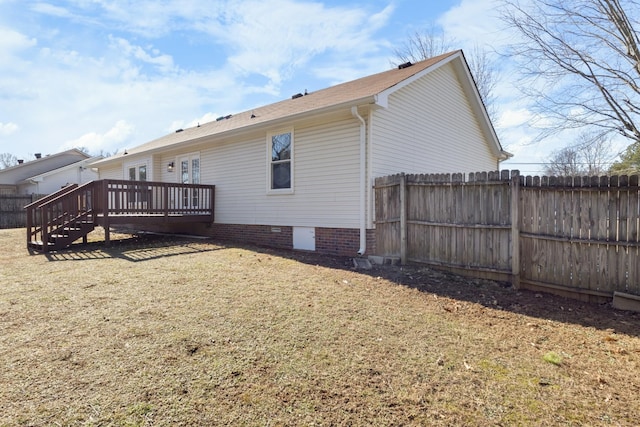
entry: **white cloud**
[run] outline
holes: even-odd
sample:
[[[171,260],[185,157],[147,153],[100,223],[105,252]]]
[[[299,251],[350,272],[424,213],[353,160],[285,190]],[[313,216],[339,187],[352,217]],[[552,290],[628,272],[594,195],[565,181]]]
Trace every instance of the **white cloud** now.
[[[524,108],[520,108],[518,109],[508,109],[503,111],[499,117],[497,126],[501,128],[507,128],[520,126],[524,124],[533,120],[534,116],[532,112]]]
[[[73,148],[87,148],[91,153],[96,153],[102,150],[111,151],[127,140],[129,136],[133,133],[134,126],[128,123],[124,120],[119,120],[112,128],[101,134],[94,132],[87,133],[75,139],[67,141],[59,148],[65,150]]]
[[[31,9],[34,11],[40,13],[57,17],[70,17],[73,15],[66,9],[61,7],[46,3],[36,3],[31,6]]]
[[[19,128],[20,127],[16,124],[11,122],[7,123],[4,123],[0,122],[0,135],[5,136],[6,136],[10,135],[16,132]]]
[[[157,49],[150,48],[151,52],[149,52],[142,47],[133,45],[127,40],[122,38],[110,36],[109,38],[112,44],[112,48],[119,50],[123,54],[127,57],[131,57],[145,63],[157,66],[162,72],[167,72],[173,70],[174,66],[173,58],[169,55],[160,53]]]
[[[499,16],[495,0],[462,0],[460,4],[447,11],[438,21],[447,36],[452,38],[463,44],[463,48],[468,49],[481,42],[483,48],[489,46],[496,49],[508,42],[507,33],[503,30],[504,26]]]
[[[246,73],[257,73],[265,76],[277,85],[291,76],[293,70],[304,65],[315,55],[321,54],[329,50],[346,52],[371,49],[373,44],[370,39],[371,34],[387,20],[392,8],[387,8],[371,17],[368,11],[363,9],[340,7],[329,8],[320,3],[296,2],[288,0],[278,0],[267,2],[255,0],[233,2],[233,8],[228,8],[225,12],[220,26],[213,26],[209,30],[212,34],[221,39],[235,51],[228,58],[229,62]]]
[[[10,65],[10,62],[14,60],[13,56],[17,53],[35,46],[38,41],[34,38],[30,38],[21,33],[9,28],[4,27],[0,27],[0,69],[4,68]]]

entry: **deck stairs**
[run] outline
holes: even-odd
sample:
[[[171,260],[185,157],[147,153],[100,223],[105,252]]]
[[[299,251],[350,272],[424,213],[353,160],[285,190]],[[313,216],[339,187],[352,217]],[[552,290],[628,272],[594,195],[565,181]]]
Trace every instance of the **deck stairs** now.
[[[86,243],[88,234],[95,229],[95,225],[91,205],[90,195],[93,188],[91,183],[82,186],[72,185],[66,187],[55,193],[26,206],[28,228],[27,245],[28,249],[45,252],[63,249],[68,247],[77,240],[82,239]]]
[[[82,238],[84,243],[86,243],[88,234],[96,228],[93,222],[80,218],[67,222],[53,231],[53,233],[48,236],[47,243],[47,247],[46,251],[60,250],[69,247],[74,242]],[[31,240],[28,244],[29,248],[40,251],[44,251],[44,242],[41,240]]]

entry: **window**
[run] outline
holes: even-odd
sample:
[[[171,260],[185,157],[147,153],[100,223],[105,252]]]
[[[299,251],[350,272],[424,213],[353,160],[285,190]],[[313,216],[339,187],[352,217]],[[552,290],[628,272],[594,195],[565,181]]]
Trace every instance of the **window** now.
[[[291,192],[293,188],[292,182],[293,174],[293,132],[271,133],[268,138],[269,160],[269,190],[273,192]]]
[[[146,165],[140,165],[138,169],[138,180],[143,181],[147,181],[147,170]]]
[[[147,164],[140,164],[138,165],[132,165],[128,167],[128,176],[129,180],[134,181],[147,181]]]

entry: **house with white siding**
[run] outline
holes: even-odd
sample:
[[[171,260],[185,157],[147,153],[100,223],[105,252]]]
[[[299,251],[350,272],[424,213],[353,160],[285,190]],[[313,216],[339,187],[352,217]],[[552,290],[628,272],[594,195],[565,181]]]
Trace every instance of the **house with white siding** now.
[[[17,183],[18,194],[36,194],[40,195],[53,193],[64,187],[73,184],[81,185],[98,179],[98,172],[88,165],[98,160],[102,159],[102,155],[96,157],[92,157],[49,171],[32,176],[22,180]]]
[[[215,121],[175,132],[92,164],[99,172],[100,179],[123,179],[215,185],[215,220],[206,226],[192,225],[172,226],[168,231],[198,233],[221,239],[344,255],[373,253],[375,224],[372,186],[375,178],[396,173],[437,173],[496,170],[500,161],[509,157],[500,144],[477,90],[462,51],[456,51],[320,90],[294,95],[290,99],[219,118]],[[178,203],[192,203],[186,197]]]
[[[0,194],[13,195],[50,194],[69,184],[82,184],[97,179],[98,173],[87,166],[103,157],[92,157],[76,148],[65,151],[49,155],[35,154],[34,159],[27,161],[19,160],[17,165],[0,170]]]

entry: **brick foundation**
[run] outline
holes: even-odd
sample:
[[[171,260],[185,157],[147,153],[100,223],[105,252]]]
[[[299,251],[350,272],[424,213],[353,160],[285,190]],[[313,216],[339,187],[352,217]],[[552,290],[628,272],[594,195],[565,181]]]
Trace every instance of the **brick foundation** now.
[[[316,252],[326,254],[346,256],[356,256],[360,246],[360,233],[359,229],[327,228],[316,228]],[[367,243],[366,254],[375,253],[375,237],[374,230],[367,230]]]
[[[219,224],[213,223],[206,234],[218,240],[252,244],[274,248],[293,249],[293,227],[283,226],[250,225],[234,224]]]
[[[217,240],[254,244],[261,246],[286,249],[293,249],[293,227],[287,226],[248,225],[234,224],[214,224],[207,230],[206,234]],[[315,243],[316,253],[341,256],[356,256],[359,249],[359,229],[339,228],[329,228],[315,227]],[[374,230],[367,230],[367,254],[375,253],[375,235]]]
[[[167,226],[145,226],[143,230],[148,231],[175,233],[179,233],[208,236],[216,240],[241,243],[254,244],[259,246],[293,250],[293,227],[287,226],[252,225],[234,224],[222,224],[214,223],[209,225],[193,224],[174,224]],[[315,227],[315,239],[316,253],[340,256],[356,257],[360,246],[359,229],[343,228],[329,228]],[[375,230],[367,230],[367,243],[366,254],[375,254]],[[139,226],[134,227],[139,230]]]

